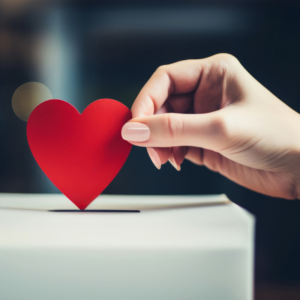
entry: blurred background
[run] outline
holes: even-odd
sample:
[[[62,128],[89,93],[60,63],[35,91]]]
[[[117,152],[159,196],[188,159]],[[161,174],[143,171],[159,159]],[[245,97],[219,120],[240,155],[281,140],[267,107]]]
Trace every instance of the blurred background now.
[[[139,91],[158,66],[192,58],[203,58],[221,52],[234,54],[250,73],[277,96],[294,109],[300,113],[299,85],[300,77],[300,1],[226,1],[194,1],[190,0],[178,1],[156,0],[132,1],[93,1],[89,0],[73,1],[0,0],[0,192],[41,193],[53,193],[58,192],[39,168],[31,155],[26,138],[26,123],[15,115],[12,108],[12,97],[17,88],[26,82],[40,82],[46,86],[54,98],[63,99],[74,104],[80,112],[90,103],[100,98],[110,98],[118,100],[130,107]],[[168,163],[159,171],[152,165],[145,149],[134,147],[126,163],[115,179],[104,192],[108,194],[207,194],[226,193],[230,199],[256,216],[256,261],[255,266],[256,300],[300,299],[300,202],[271,198],[250,191],[203,167],[197,167],[185,161],[179,173]]]

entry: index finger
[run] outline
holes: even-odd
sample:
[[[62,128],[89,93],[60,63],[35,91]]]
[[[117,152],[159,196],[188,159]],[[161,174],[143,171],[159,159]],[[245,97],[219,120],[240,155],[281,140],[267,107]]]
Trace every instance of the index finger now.
[[[168,98],[172,94],[183,94],[193,92],[197,87],[201,77],[203,66],[203,60],[187,60],[168,65],[161,66],[157,69],[142,89],[135,100],[131,109],[133,118],[154,115]]]

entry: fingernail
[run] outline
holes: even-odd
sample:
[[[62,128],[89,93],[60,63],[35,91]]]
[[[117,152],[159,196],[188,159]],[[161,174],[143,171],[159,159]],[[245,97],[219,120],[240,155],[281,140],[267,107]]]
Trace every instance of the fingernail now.
[[[154,148],[147,148],[147,152],[148,152],[150,158],[157,169],[161,169],[161,161],[157,153]]]
[[[148,126],[142,123],[134,122],[128,122],[123,126],[121,134],[123,139],[128,141],[137,142],[143,142],[149,140],[150,136],[150,130]]]
[[[174,158],[173,154],[170,155],[172,155],[169,159],[170,164],[178,171],[182,170],[181,169],[181,166],[177,164]]]

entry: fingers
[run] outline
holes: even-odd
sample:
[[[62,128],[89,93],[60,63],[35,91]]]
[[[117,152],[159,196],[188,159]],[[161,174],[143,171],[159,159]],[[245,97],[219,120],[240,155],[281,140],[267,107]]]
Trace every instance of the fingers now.
[[[182,168],[180,166],[184,159],[187,152],[187,147],[176,147],[172,148],[168,147],[166,148],[147,148],[148,155],[156,168],[160,169],[162,164],[164,164],[169,161],[172,166],[178,171]],[[163,105],[155,114],[162,114],[170,112],[185,113],[192,109],[193,94],[188,94],[171,95]]]
[[[147,150],[148,153],[150,158],[155,166],[159,169],[161,168],[161,165],[166,163],[169,159],[171,155],[171,148],[156,148],[148,147]]]
[[[193,104],[193,94],[189,93],[190,94],[186,94],[172,95],[168,98],[166,103],[168,104],[170,109],[169,112],[181,113],[185,113],[189,111],[192,108]]]
[[[161,160],[157,152],[154,148],[152,148],[148,147],[147,149],[146,147],[149,156],[151,160],[157,169],[161,169]]]
[[[188,160],[198,165],[203,165],[205,166],[212,171],[218,172],[222,174],[224,174],[224,172],[227,172],[226,167],[224,162],[228,162],[228,159],[224,157],[220,154],[216,152],[206,149],[194,147],[189,147],[188,151],[185,157]]]
[[[170,164],[178,171],[182,170],[181,169],[181,166],[180,166],[184,160],[187,152],[188,151],[188,147],[182,146],[184,147],[172,147],[171,150],[171,154],[169,160]]]
[[[196,91],[199,85],[204,86],[198,91],[198,96],[202,96],[204,92],[207,101],[199,100],[199,112],[209,112],[219,108],[228,101],[239,97],[240,91],[240,85],[232,79],[240,78],[240,75],[235,75],[235,69],[240,67],[238,60],[229,54],[219,54],[203,59],[181,61],[173,64],[161,66],[156,70],[137,96],[132,107],[132,112],[133,118],[154,115],[171,95],[188,94]],[[221,96],[224,91],[224,100]],[[230,87],[227,91],[224,87]],[[208,95],[205,94],[207,91]],[[202,82],[202,77],[204,78]]]
[[[226,131],[222,119],[215,114],[207,114],[213,111],[227,106],[230,102],[227,96],[223,98],[224,87],[229,86],[231,81],[225,80],[225,75],[233,72],[227,72],[227,65],[234,65],[237,60],[227,54],[221,54],[204,59],[183,61],[159,67],[150,78],[138,95],[132,107],[132,114],[134,119],[123,127],[122,134],[124,139],[138,146],[149,147],[148,152],[154,164],[159,168],[168,159],[175,168],[179,169],[188,149],[184,146],[205,147],[216,151],[226,138]],[[171,112],[183,114],[202,113],[202,115],[190,116],[167,114]],[[200,101],[193,102],[195,95]],[[155,119],[151,119],[152,115],[157,115]]]
[[[185,147],[163,148],[154,148],[148,147],[147,150],[148,153],[150,158],[154,165],[157,169],[161,169],[161,165],[164,164],[169,161],[172,166],[178,171],[182,170],[181,169],[180,165],[181,165],[185,158],[188,148],[189,147]]]
[[[189,147],[187,152],[185,158],[186,159],[197,165],[203,165],[203,153],[204,149],[196,147]]]
[[[133,118],[154,115],[169,97],[170,95],[177,94],[185,94],[193,92],[197,87],[201,76],[203,60],[187,60],[164,66],[158,68],[147,82],[138,95],[132,107],[132,112]]]
[[[165,147],[188,146],[200,147],[216,151],[225,141],[228,138],[223,116],[226,109],[223,110],[206,114],[175,114],[173,113],[150,116],[141,118],[136,118],[125,124],[122,130],[122,138],[137,146],[148,147]]]
[[[181,94],[177,95],[171,95],[166,101],[157,111],[155,114],[161,114],[173,112],[180,113],[188,113],[192,111],[193,111],[193,94]]]

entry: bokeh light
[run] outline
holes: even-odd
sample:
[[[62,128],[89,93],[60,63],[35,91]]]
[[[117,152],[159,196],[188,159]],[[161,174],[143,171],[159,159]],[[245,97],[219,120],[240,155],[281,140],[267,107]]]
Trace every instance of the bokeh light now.
[[[52,94],[46,86],[41,83],[35,82],[28,82],[18,87],[14,93],[12,99],[12,107],[16,115],[23,121],[27,121],[31,113],[34,109],[37,106],[41,103],[47,100],[52,99]]]

